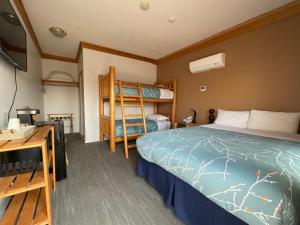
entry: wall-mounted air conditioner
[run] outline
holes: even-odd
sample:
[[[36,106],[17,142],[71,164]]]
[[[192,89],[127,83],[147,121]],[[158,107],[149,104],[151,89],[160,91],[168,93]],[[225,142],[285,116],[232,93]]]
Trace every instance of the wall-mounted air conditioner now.
[[[189,66],[191,73],[195,73],[202,72],[214,69],[225,67],[225,53],[221,53],[217,54],[204,58],[191,62],[190,62]]]

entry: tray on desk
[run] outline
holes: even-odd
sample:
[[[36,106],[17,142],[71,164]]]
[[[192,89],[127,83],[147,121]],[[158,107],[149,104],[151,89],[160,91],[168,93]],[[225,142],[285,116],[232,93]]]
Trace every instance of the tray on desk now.
[[[0,140],[14,140],[21,139],[25,138],[31,134],[33,134],[32,133],[36,127],[37,126],[32,125],[28,125],[26,126],[21,126],[20,131],[17,132],[17,131],[10,129],[0,129]]]

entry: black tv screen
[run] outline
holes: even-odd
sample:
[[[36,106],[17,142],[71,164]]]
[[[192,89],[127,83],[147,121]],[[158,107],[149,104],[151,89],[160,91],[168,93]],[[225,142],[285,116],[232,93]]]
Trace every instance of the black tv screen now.
[[[27,52],[26,37],[26,33],[11,4],[9,0],[0,0],[0,55],[9,62],[11,63],[19,69],[27,72]]]

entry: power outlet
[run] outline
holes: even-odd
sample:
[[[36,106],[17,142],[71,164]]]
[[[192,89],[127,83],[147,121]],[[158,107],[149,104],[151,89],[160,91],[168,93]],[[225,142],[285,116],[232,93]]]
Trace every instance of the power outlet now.
[[[206,92],[206,86],[200,86],[200,92]]]

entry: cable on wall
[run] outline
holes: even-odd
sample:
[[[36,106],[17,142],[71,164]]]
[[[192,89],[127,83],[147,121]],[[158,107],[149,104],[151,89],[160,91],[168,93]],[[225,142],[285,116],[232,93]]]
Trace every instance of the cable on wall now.
[[[15,80],[14,78],[15,82],[15,90],[12,102],[8,113],[8,122],[9,120],[11,111],[14,104],[18,88],[17,81],[17,69],[18,68],[14,67],[15,69],[15,74],[14,72]]]

